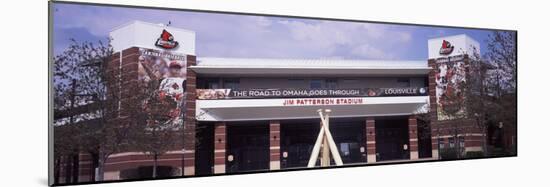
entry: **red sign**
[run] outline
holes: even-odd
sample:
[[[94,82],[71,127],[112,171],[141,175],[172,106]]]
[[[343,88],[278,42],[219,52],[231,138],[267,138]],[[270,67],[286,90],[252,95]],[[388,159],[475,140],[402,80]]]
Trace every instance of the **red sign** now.
[[[349,105],[360,104],[364,104],[364,102],[363,98],[307,98],[303,99],[286,99],[283,101],[283,105],[286,106],[295,106],[314,105]]]
[[[166,49],[173,49],[177,47],[178,46],[178,42],[174,40],[174,38],[172,34],[165,30],[163,30],[160,36],[157,40],[155,44],[157,46]]]
[[[439,52],[442,55],[448,55],[452,53],[454,48],[455,47],[451,45],[451,43],[445,40],[443,40],[442,45]]]

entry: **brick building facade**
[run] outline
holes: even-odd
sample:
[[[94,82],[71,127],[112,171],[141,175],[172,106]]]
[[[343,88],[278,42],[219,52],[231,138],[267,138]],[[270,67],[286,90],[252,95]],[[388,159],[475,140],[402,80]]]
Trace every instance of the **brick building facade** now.
[[[205,58],[194,56],[194,38],[178,38],[179,31],[173,28],[140,22],[134,22],[115,29],[113,37],[120,36],[120,32],[134,32],[142,34],[155,34],[150,41],[143,39],[114,38],[116,53],[112,56],[109,69],[115,80],[109,87],[112,95],[121,101],[116,109],[117,115],[111,116],[112,123],[118,125],[131,124],[126,108],[136,105],[135,88],[139,87],[138,72],[141,48],[168,51],[154,46],[154,40],[162,30],[169,30],[182,45],[193,45],[190,50],[174,51],[186,57],[184,120],[183,136],[174,149],[158,158],[159,169],[167,176],[191,176],[302,168],[306,165],[316,134],[319,130],[319,119],[314,111],[320,108],[329,108],[334,111],[331,115],[331,128],[345,164],[372,164],[388,162],[404,162],[441,159],[439,151],[444,147],[457,146],[465,152],[482,151],[482,140],[486,137],[475,125],[475,119],[442,119],[438,115],[439,106],[437,88],[438,65],[440,56],[431,54],[432,46],[430,42],[430,60],[417,62],[411,61],[395,62],[393,66],[376,61],[257,59]],[[105,165],[105,180],[133,179],[144,174],[152,164],[152,157],[138,150],[129,150],[111,155]],[[350,90],[358,85],[382,90],[386,93],[372,92],[379,95],[336,96],[304,97],[249,96],[245,98],[230,98],[232,92],[268,89],[315,90],[325,89],[338,91],[342,89]],[[60,176],[78,176],[78,182],[90,182],[95,174],[93,154],[81,153],[64,160]],[[467,44],[470,38],[459,36],[432,39],[436,42],[451,39],[456,48],[466,48],[466,44],[458,44],[463,37]],[[200,95],[211,91],[219,97],[219,91],[226,91],[222,98],[204,98]],[[325,101],[345,104],[318,104]],[[391,92],[395,90],[404,91],[408,94]],[[461,127],[460,133],[454,130],[457,125]],[[468,62],[465,54],[460,62]],[[298,106],[289,103],[306,102]],[[343,103],[354,99],[360,99],[356,102]],[[415,90],[411,95],[408,90]]]

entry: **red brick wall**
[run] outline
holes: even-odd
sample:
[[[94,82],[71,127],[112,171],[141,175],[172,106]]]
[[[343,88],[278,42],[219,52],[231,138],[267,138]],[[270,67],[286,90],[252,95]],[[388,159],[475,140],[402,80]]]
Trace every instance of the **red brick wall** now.
[[[278,121],[270,121],[269,133],[270,143],[270,169],[272,170],[276,170],[280,169],[280,159],[281,161],[280,154],[280,122]]]
[[[120,100],[120,109],[119,111],[120,117],[126,117],[130,116],[137,106],[136,94],[135,90],[138,86],[138,59],[140,55],[139,52],[139,48],[133,47],[122,51],[122,57],[120,62],[116,62],[119,64],[119,81],[121,81],[116,84],[120,84],[120,89],[115,89],[119,91],[118,95],[113,95]]]
[[[408,119],[408,125],[409,141],[410,160],[418,159],[418,134],[417,117],[413,115],[410,115]]]
[[[184,175],[188,176],[191,175],[195,175],[195,145],[196,125],[195,114],[196,86],[196,73],[189,68],[187,68],[186,79],[186,99],[185,97],[186,110],[184,128],[184,141]],[[188,55],[187,58],[187,67],[190,67],[196,65],[196,56]]]
[[[80,153],[79,156],[79,182],[85,182],[92,181],[95,174],[95,169],[93,165],[93,159],[91,155],[92,154],[84,153]]]
[[[373,117],[368,117],[365,122],[366,124],[366,146],[367,158],[367,162],[372,163],[376,162],[376,136],[375,125],[375,121]]]
[[[141,152],[127,152],[122,156],[113,155],[108,161],[105,166],[105,172],[116,171],[120,171],[128,169],[133,169],[137,168],[141,166],[153,166],[153,155],[145,154]],[[181,167],[182,157],[182,153],[167,153],[159,156],[157,161],[159,166],[164,166]]]
[[[226,155],[226,126],[224,122],[217,122],[216,124],[215,122],[214,136],[215,140],[214,141],[214,173],[216,174],[221,173],[225,173]]]
[[[113,111],[109,117],[110,124],[117,125],[121,125],[132,124],[131,117],[133,113],[139,105],[140,101],[137,100],[136,88],[139,88],[138,81],[138,61],[140,54],[138,47],[132,47],[116,53],[112,56],[108,65],[107,75],[109,80],[107,85],[108,89],[108,99],[120,100],[120,105],[112,106]],[[187,110],[186,111],[185,127],[182,139],[184,140],[178,143],[174,148],[174,152],[160,156],[159,159],[159,165],[171,166],[175,168],[182,168],[185,175],[189,174],[194,176],[195,122],[195,113],[194,109],[195,105],[195,74],[189,69],[187,69],[186,91],[188,91],[188,95],[185,101]],[[135,150],[131,148],[126,152],[132,152],[136,153],[123,156],[118,156],[108,159],[106,164],[105,171],[116,171],[152,165],[152,156],[140,154],[140,150]],[[188,55],[187,58],[187,67],[196,64],[196,60],[195,56]],[[185,148],[185,152],[181,153],[182,148]]]
[[[456,129],[458,129],[459,136],[465,137],[465,147],[477,147],[481,146],[480,141],[482,140],[482,136],[480,136],[481,131],[476,125],[476,121],[472,119],[468,119],[446,120],[439,121],[437,117],[436,84],[435,79],[437,68],[435,59],[429,59],[428,62],[428,66],[432,68],[429,74],[429,88],[430,106],[430,110],[429,117],[431,122],[430,126],[432,131],[432,153],[435,153],[438,148],[438,137],[444,137],[445,142],[447,142],[449,136],[454,136],[456,132]],[[468,58],[469,57],[465,56],[464,64],[468,64]],[[438,157],[438,154],[431,154],[435,157]],[[458,140],[456,141],[457,145],[458,145]]]

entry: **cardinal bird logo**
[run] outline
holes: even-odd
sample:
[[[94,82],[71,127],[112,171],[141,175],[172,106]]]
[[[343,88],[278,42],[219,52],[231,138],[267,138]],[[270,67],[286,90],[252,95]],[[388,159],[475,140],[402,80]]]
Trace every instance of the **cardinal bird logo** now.
[[[376,92],[374,90],[370,89],[369,89],[367,93],[369,97],[370,96],[376,96]]]
[[[448,55],[452,53],[454,48],[455,47],[451,45],[451,43],[445,40],[443,40],[442,45],[439,52],[442,55]]]
[[[166,49],[173,49],[177,47],[179,42],[175,41],[173,35],[164,29],[163,30],[160,36],[157,40],[155,44],[157,46]]]
[[[172,88],[177,90],[178,88],[179,90],[179,85],[176,83],[175,82],[172,86]]]

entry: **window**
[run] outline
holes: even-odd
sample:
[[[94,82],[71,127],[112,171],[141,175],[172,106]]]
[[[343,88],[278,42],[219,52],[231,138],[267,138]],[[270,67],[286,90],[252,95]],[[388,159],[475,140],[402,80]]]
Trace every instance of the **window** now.
[[[455,146],[455,143],[454,138],[448,138],[449,143],[449,147],[452,148],[456,147]]]
[[[346,85],[346,86],[352,84],[350,85],[357,84],[359,83],[359,80],[354,78],[345,78],[341,80],[341,84]]]
[[[301,88],[305,87],[305,80],[303,79],[288,79],[288,84],[289,88]]]
[[[219,89],[221,87],[219,83],[219,79],[215,78],[211,78],[206,80],[205,81],[205,88],[208,89]]]
[[[238,89],[239,87],[239,83],[240,83],[239,79],[224,79],[223,84],[223,88],[230,89]]]
[[[218,82],[208,82],[207,84],[207,88],[210,89],[219,89],[220,87]]]
[[[445,143],[443,138],[439,138],[438,140],[439,148],[441,149],[445,148]]]
[[[310,82],[310,89],[319,89],[323,88],[324,84],[323,86],[324,80],[318,79],[312,79]]]
[[[331,89],[336,89],[338,87],[337,80],[338,79],[327,79],[326,82],[326,88]]]
[[[350,143],[341,143],[340,146],[340,151],[342,154],[342,156],[349,156],[350,154]]]
[[[219,78],[214,78],[206,77],[204,78],[200,77],[202,78],[197,78],[197,82],[196,83],[197,89],[215,89],[220,88]]]
[[[397,82],[400,88],[401,87],[410,87],[411,85],[411,83],[410,78],[399,78],[398,77]]]

